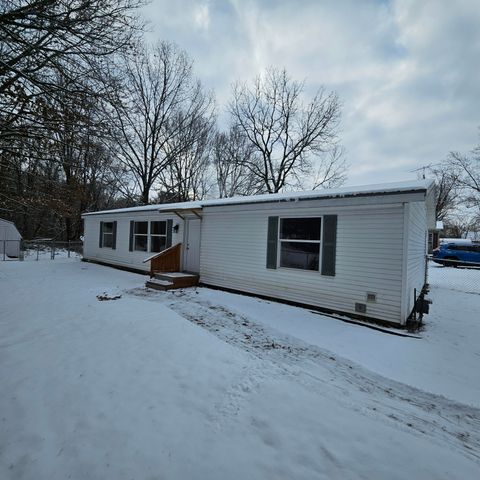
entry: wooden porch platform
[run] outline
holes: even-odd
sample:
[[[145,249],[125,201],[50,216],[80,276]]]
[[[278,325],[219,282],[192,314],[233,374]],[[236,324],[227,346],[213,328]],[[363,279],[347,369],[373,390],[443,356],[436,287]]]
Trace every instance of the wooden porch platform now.
[[[155,273],[154,277],[146,282],[146,287],[158,290],[166,290],[184,288],[195,286],[199,283],[199,277],[198,275],[182,272],[165,272],[163,273]]]

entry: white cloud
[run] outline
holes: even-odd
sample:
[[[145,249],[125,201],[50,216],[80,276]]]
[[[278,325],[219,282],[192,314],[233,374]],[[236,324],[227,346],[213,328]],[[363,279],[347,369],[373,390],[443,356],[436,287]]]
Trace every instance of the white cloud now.
[[[206,85],[215,89],[220,109],[226,105],[233,81],[251,79],[269,65],[284,66],[294,78],[305,79],[310,93],[322,85],[337,91],[343,103],[342,139],[351,165],[349,183],[385,181],[413,177],[412,171],[422,165],[440,160],[451,150],[469,150],[478,140],[477,129],[480,124],[480,29],[480,6],[477,0],[390,0],[297,1],[293,0],[242,0],[199,2],[192,0],[169,1],[155,0],[148,10],[156,36],[174,41],[187,50],[195,60],[196,70]]]
[[[210,24],[210,12],[209,8],[210,8],[208,3],[198,5],[194,7],[194,20],[195,24],[199,30],[204,31],[208,31]]]

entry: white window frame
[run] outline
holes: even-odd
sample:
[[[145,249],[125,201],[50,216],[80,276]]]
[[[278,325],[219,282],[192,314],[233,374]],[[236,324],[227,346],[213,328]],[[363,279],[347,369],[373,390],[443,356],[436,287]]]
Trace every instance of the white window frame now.
[[[114,231],[113,233],[114,225],[114,221],[110,221],[108,222],[102,222],[102,247],[100,248],[108,248],[113,249],[113,239]],[[106,245],[105,240],[106,236],[110,236],[111,240],[111,245],[109,246]],[[105,228],[106,224],[111,224],[111,232],[105,232]]]
[[[151,220],[149,223],[149,252],[152,253],[159,253],[164,250],[167,249],[167,230],[168,224],[167,220]],[[152,249],[152,238],[154,237],[161,237],[165,238],[165,249],[158,252],[153,252]],[[156,234],[152,233],[152,231],[151,225],[155,222],[163,222],[165,225],[165,234]]]
[[[277,245],[277,269],[282,269],[314,273],[312,274],[317,274],[321,272],[322,258],[323,251],[322,250],[324,230],[324,215],[306,215],[298,214],[296,215],[289,215],[279,216],[277,238],[278,238]],[[289,267],[281,266],[281,242],[304,243],[314,243],[319,244],[319,262],[317,270],[313,270],[294,267]],[[320,228],[320,240],[284,239],[281,238],[281,228],[282,220],[287,219],[310,219],[308,218],[321,219]]]
[[[133,251],[142,252],[148,252],[149,250],[149,234],[150,222],[147,220],[136,220],[134,221],[133,230]],[[146,250],[138,249],[136,247],[136,237],[146,237],[147,241],[147,243]],[[136,224],[138,223],[146,223],[147,225],[147,233],[136,233]]]

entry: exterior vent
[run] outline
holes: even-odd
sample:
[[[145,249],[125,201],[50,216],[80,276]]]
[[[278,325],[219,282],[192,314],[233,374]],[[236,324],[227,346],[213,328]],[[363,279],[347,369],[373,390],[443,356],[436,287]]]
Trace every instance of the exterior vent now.
[[[377,293],[367,292],[367,302],[371,303],[375,303],[376,301]]]
[[[366,304],[362,303],[355,303],[355,312],[360,313],[366,313],[367,309]]]

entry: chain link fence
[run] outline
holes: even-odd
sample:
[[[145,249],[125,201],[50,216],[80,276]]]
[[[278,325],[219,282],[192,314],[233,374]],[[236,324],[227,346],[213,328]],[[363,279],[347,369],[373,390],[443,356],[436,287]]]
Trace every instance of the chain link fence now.
[[[471,263],[454,260],[443,261],[442,263],[438,263],[438,260],[434,261],[432,257],[428,257],[428,282],[431,287],[435,287],[467,293],[480,294],[480,264],[476,263]]]
[[[57,258],[64,258],[81,257],[83,252],[83,242],[79,241],[59,241],[52,239],[36,239],[28,241],[18,240],[0,240],[0,261],[24,261],[54,260]]]

